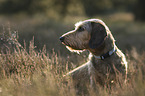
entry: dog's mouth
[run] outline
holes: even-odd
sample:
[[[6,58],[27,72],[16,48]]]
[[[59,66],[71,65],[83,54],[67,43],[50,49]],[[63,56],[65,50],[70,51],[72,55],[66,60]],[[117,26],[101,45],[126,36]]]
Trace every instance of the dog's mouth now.
[[[87,49],[85,49],[79,48],[75,46],[73,46],[70,44],[66,42],[62,42],[62,44],[66,46],[66,48],[70,49],[68,50],[72,50],[75,51],[73,50],[79,51],[83,51]]]
[[[64,45],[67,46],[64,42],[60,42]]]
[[[69,46],[66,46],[66,48],[72,52],[75,52],[79,54],[80,53],[86,50],[87,49],[79,49],[73,48]]]
[[[73,46],[73,45],[67,42],[67,40],[65,40],[61,41],[62,44],[66,46],[66,48],[72,52],[75,52],[79,54],[81,52],[85,51],[87,49],[81,48],[76,47],[78,46]]]
[[[76,43],[68,41],[70,42],[67,41],[69,40],[64,39],[66,38],[62,36],[61,38],[60,36],[60,40],[62,44],[66,46],[66,48],[67,48],[72,51],[73,50],[80,51],[84,51],[84,48],[79,48],[78,46],[74,46],[74,44],[79,45]]]
[[[63,45],[71,47],[69,43],[65,42],[61,42]]]

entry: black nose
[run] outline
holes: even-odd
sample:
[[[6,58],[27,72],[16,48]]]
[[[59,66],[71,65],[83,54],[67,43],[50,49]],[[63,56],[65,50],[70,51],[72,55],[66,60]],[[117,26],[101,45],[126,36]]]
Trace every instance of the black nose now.
[[[63,42],[64,41],[64,37],[60,37],[60,41]]]

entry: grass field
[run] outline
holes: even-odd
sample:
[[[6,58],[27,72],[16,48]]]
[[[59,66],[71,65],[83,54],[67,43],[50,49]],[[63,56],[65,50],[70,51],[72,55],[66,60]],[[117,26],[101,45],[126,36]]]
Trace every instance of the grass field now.
[[[86,17],[72,17],[72,19],[69,17],[62,21],[58,21],[50,20],[48,18],[41,16],[36,16],[34,17],[1,17],[0,22],[1,24],[0,29],[1,41],[0,43],[1,51],[3,50],[0,55],[0,96],[76,96],[75,91],[70,78],[64,79],[63,74],[85,62],[86,62],[88,52],[84,52],[79,55],[75,53],[70,53],[65,47],[65,46],[60,43],[59,38],[61,35],[69,30],[72,30],[74,26],[73,24],[78,21],[86,19]],[[131,14],[121,14],[115,14],[107,16],[97,16],[94,18],[100,18],[104,20],[109,27],[116,40],[117,46],[126,54],[129,66],[128,82],[125,84],[121,84],[121,88],[118,83],[110,90],[106,88],[99,87],[99,93],[95,94],[89,87],[87,95],[83,92],[81,96],[126,96],[145,96],[145,57],[145,45],[144,41],[145,33],[145,23],[137,22],[133,21],[133,18]],[[17,33],[15,36],[14,32],[18,32],[19,37],[17,42]],[[68,84],[65,83],[68,81]]]

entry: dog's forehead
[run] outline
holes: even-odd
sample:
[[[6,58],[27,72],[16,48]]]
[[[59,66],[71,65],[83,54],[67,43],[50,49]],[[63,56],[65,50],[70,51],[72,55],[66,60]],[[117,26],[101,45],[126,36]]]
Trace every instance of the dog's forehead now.
[[[90,29],[91,27],[91,22],[87,21],[80,21],[75,24],[75,29],[78,29],[80,26],[84,28],[88,31],[92,30]]]
[[[75,27],[76,30],[79,26],[82,26],[89,31],[90,31],[92,27],[91,26],[91,22],[99,23],[103,25],[105,28],[107,32],[107,33],[111,31],[109,29],[103,21],[99,19],[87,19],[89,20],[80,21],[75,24],[76,29]]]
[[[76,27],[83,26],[87,26],[87,23],[89,22],[80,21],[76,23],[75,26]]]
[[[99,19],[87,19],[89,20],[80,21],[75,24],[75,30],[76,30],[81,26],[85,28],[88,32],[91,32],[92,28],[91,26],[91,22],[99,23],[103,25],[105,27],[107,34],[111,31],[109,29],[103,21]]]
[[[90,31],[92,27],[91,26],[91,22],[99,23],[103,25],[105,25],[105,24],[102,20],[98,19],[87,19],[89,20],[80,21],[75,24],[75,29],[78,29],[81,25],[83,27],[88,31]]]
[[[80,21],[75,24],[75,27],[80,26],[86,26],[92,22],[99,23],[103,25],[105,25],[105,24],[102,20],[98,19],[87,19],[89,20]]]

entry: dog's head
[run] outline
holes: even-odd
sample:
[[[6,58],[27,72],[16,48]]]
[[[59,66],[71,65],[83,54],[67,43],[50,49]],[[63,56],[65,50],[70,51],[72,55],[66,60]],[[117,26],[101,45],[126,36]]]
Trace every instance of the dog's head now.
[[[103,21],[98,19],[88,19],[90,20],[81,21],[75,24],[75,29],[66,33],[60,37],[61,42],[65,45],[67,46],[67,47],[70,51],[74,51],[78,52],[82,51],[86,49],[95,49],[101,46],[105,40],[105,39],[110,31],[109,30],[109,29]]]

